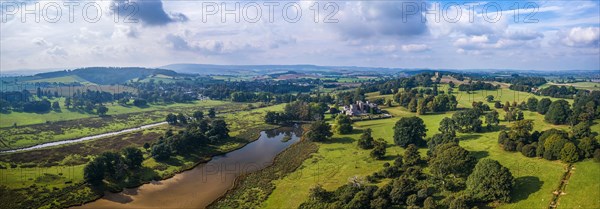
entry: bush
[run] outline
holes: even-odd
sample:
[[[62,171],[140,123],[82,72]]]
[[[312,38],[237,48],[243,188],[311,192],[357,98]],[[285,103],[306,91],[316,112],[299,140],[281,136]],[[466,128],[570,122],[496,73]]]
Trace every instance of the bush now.
[[[561,160],[566,163],[573,163],[579,160],[579,155],[576,146],[572,143],[570,142],[565,144],[560,153],[561,157]]]
[[[531,144],[526,144],[528,145],[523,146],[521,152],[524,156],[529,157],[535,157],[536,155],[536,147]]]

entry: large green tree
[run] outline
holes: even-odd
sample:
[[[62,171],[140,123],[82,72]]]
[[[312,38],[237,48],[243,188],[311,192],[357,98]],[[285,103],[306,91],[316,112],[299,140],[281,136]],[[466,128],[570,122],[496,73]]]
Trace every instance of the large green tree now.
[[[370,149],[374,147],[374,140],[372,136],[371,137],[372,130],[369,128],[364,131],[361,136],[358,140],[357,143],[360,148],[365,149]]]
[[[142,151],[134,147],[128,147],[123,150],[123,152],[125,159],[126,165],[130,168],[138,168],[142,166],[143,158],[143,156]]]
[[[496,161],[489,159],[481,159],[476,165],[472,173],[468,177],[466,183],[468,193],[477,201],[494,201],[498,200],[504,202],[510,202],[510,193],[513,187],[514,182],[514,178],[509,170]]]
[[[96,158],[87,164],[84,168],[84,177],[85,181],[91,184],[96,185],[100,183],[101,183],[104,178],[104,174],[105,170],[104,165],[104,160],[100,158]]]
[[[339,134],[347,134],[351,133],[353,129],[352,125],[352,121],[349,116],[348,116],[344,114],[337,114],[339,115],[335,118],[334,127],[334,131]]]
[[[438,129],[442,134],[446,134],[454,137],[455,135],[456,137],[456,132],[459,128],[455,121],[453,119],[446,117],[440,121],[440,126]]]
[[[394,142],[398,145],[405,148],[410,144],[422,145],[426,142],[423,139],[426,135],[427,130],[423,120],[418,117],[414,116],[412,117],[404,117],[397,121],[394,127]]]
[[[542,114],[546,114],[552,102],[551,100],[547,98],[544,98],[539,101],[536,109],[538,113]]]
[[[551,123],[556,125],[561,124],[566,124],[568,121],[571,111],[569,103],[565,100],[557,100],[553,102],[552,102],[544,118],[546,122]]]
[[[560,160],[566,163],[573,163],[578,161],[579,159],[579,154],[576,147],[573,143],[569,142],[564,145],[560,152]]]
[[[326,122],[322,120],[317,120],[311,124],[306,134],[305,133],[306,138],[312,141],[317,141],[317,142],[326,140],[330,137],[333,136],[330,125]]]
[[[544,140],[544,152],[543,157],[548,160],[555,160],[561,158],[560,153],[565,144],[569,141],[563,136],[559,134],[553,134]]]
[[[477,161],[468,151],[454,143],[449,143],[438,146],[433,156],[430,160],[430,164],[432,173],[440,177],[444,177],[448,175],[452,175],[455,177],[464,177],[468,176],[475,165]]]
[[[528,97],[527,104],[526,102],[528,110],[533,112],[537,111],[538,101],[539,103],[538,99],[534,97],[530,97],[529,99]]]

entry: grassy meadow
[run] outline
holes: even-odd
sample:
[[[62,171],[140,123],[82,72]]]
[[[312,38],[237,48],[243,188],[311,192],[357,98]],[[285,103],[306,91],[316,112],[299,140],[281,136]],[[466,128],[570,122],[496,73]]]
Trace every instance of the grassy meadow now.
[[[190,115],[196,110],[201,110],[206,113],[209,108],[214,108],[219,112],[226,112],[237,111],[246,108],[247,104],[236,103],[220,101],[197,101],[193,103],[172,104],[164,106],[151,106],[146,108],[132,107],[125,107],[118,105],[114,105],[115,108],[109,109],[108,115],[103,117],[80,113],[59,113],[53,112],[40,115],[58,120],[50,122],[34,124],[32,125],[0,128],[0,134],[2,141],[11,147],[0,147],[0,150],[12,149],[31,146],[44,143],[78,138],[86,136],[101,134],[140,126],[153,123],[163,122],[165,117],[169,113],[177,113],[181,112]],[[29,113],[12,113],[8,116],[13,120],[26,119],[22,114],[31,114]],[[68,116],[76,114],[72,120],[66,119],[62,120],[61,116]],[[22,115],[25,118],[17,118]]]
[[[318,183],[330,191],[349,182],[349,178],[355,176],[364,177],[382,169],[385,162],[391,163],[396,155],[403,153],[403,149],[393,144],[393,126],[400,117],[416,115],[398,106],[385,109],[395,117],[388,119],[354,122],[355,130],[353,134],[343,135],[334,135],[331,141],[318,143],[319,149],[313,156],[305,161],[296,171],[281,179],[274,181],[276,188],[262,206],[264,208],[296,208],[303,202],[307,200],[310,188]],[[567,165],[559,161],[549,161],[537,158],[528,158],[519,153],[506,152],[497,143],[498,130],[492,132],[459,134],[460,145],[471,152],[479,159],[490,158],[498,161],[509,169],[515,178],[516,182],[510,203],[499,205],[499,208],[547,208],[553,196],[552,192],[557,188]],[[598,190],[592,191],[600,186],[599,182],[591,176],[598,173],[598,164],[588,160],[577,164],[581,168],[583,175],[575,175],[570,179],[576,185],[586,184],[585,190],[562,196],[560,200],[566,202],[561,204],[571,205],[575,202],[581,205],[598,205],[597,198],[590,198],[584,194],[598,194]],[[496,100],[507,101],[523,101],[534,95],[522,92],[517,92],[505,88],[492,92],[476,91],[471,94],[464,92],[454,92],[459,102],[459,108],[465,108],[470,107],[472,101],[485,101],[486,95],[494,95]],[[369,155],[370,150],[363,150],[358,148],[356,142],[362,131],[371,127],[375,139],[382,138],[388,142],[387,158],[379,161],[372,159]],[[427,136],[431,136],[438,132],[439,122],[445,117],[451,117],[453,112],[430,114],[420,116],[424,121],[428,129]],[[534,112],[524,111],[526,119],[533,119],[535,124],[534,130],[544,130],[552,128],[568,129],[568,126],[557,126],[544,123],[543,116]],[[380,95],[371,92],[368,97],[391,97],[391,95]],[[510,127],[509,123],[503,121],[500,125],[504,127]],[[421,154],[425,157],[426,149],[420,149]],[[294,198],[290,198],[289,191],[294,191]],[[593,128],[597,131],[600,125],[596,124]],[[502,120],[505,114],[500,110]],[[492,108],[494,103],[488,103]]]

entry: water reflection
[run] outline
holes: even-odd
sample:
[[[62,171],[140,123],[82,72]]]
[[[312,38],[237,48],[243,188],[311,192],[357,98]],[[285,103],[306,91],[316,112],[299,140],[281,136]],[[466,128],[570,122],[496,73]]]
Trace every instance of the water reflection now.
[[[222,195],[233,186],[234,179],[245,173],[262,169],[271,164],[276,155],[292,144],[298,141],[302,133],[302,129],[298,126],[260,132],[260,138],[238,150],[225,154],[217,156],[207,163],[199,165],[193,169],[176,175],[170,179],[143,185],[137,188],[127,189],[120,193],[108,193],[101,199],[84,205],[79,208],[203,208]]]

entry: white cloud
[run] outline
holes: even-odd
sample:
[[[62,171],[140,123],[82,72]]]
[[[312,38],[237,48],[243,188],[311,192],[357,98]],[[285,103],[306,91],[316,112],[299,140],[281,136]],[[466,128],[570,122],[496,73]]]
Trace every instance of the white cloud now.
[[[429,45],[421,44],[410,44],[406,45],[402,45],[402,50],[406,52],[421,52],[426,51],[430,49],[428,46]]]
[[[600,27],[585,27],[587,28],[579,27],[575,27],[562,34],[562,38],[561,40],[564,45],[572,47],[598,47],[600,38]]]

